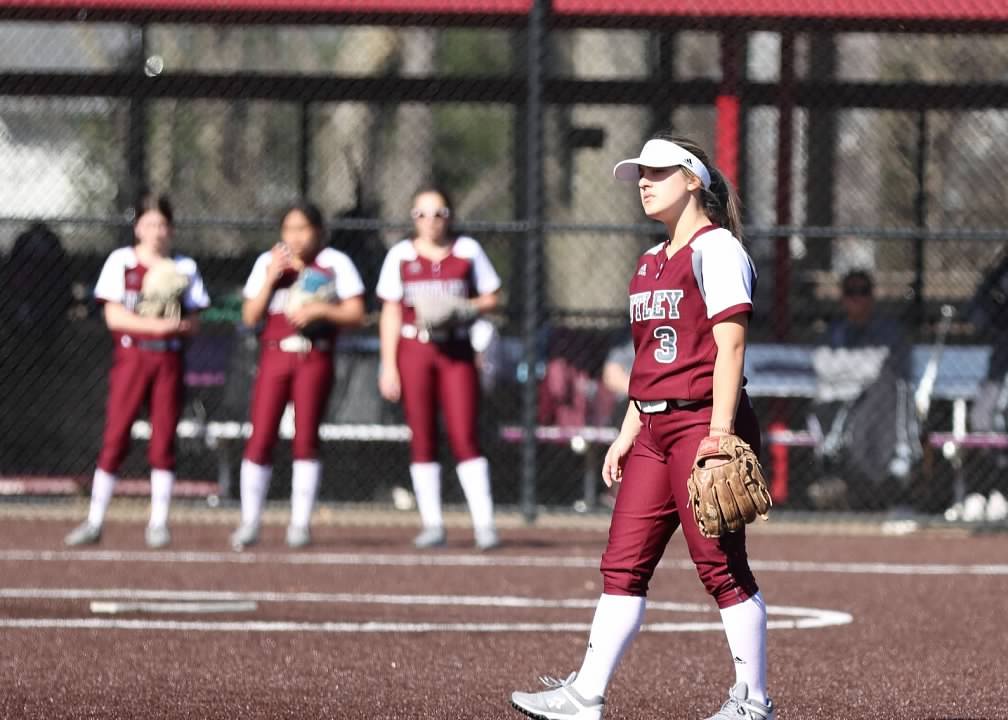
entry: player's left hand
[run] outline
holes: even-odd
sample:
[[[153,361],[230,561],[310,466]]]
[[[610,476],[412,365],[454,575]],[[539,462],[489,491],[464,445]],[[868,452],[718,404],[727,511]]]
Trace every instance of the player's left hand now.
[[[321,319],[326,309],[327,304],[320,302],[310,302],[296,309],[292,310],[288,315],[288,319],[294,327],[300,329],[317,320]]]

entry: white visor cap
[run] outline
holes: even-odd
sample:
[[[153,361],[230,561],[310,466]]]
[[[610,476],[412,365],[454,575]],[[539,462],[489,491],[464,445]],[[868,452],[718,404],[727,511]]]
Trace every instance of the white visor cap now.
[[[700,178],[705,188],[709,189],[711,182],[710,174],[706,166],[695,155],[679,145],[667,140],[653,139],[646,143],[638,157],[624,160],[616,164],[613,171],[615,177],[622,180],[633,181],[639,180],[640,175],[639,166],[659,168],[682,166],[687,168]]]

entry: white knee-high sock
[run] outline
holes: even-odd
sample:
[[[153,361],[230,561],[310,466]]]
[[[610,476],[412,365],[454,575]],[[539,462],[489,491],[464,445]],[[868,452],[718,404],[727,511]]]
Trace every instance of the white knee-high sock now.
[[[745,601],[720,611],[728,642],[734,663],[737,682],[743,681],[747,684],[750,697],[765,704],[767,696],[766,677],[766,605],[760,592]]]
[[[478,457],[457,464],[456,471],[468,505],[474,528],[492,529],[494,525],[493,506],[490,483],[488,460],[484,457]]]
[[[175,473],[169,470],[157,469],[151,469],[151,508],[149,524],[152,527],[166,525],[170,506],[173,486],[175,479]]]
[[[272,472],[272,466],[260,465],[244,458],[241,465],[240,475],[241,524],[259,526],[263,505],[268,492]]]
[[[602,594],[597,605],[590,633],[588,647],[582,666],[575,679],[574,688],[582,697],[588,698],[604,696],[606,688],[623,654],[639,630],[643,619],[646,603],[645,597]]]
[[[418,509],[423,527],[428,528],[443,528],[443,521],[441,501],[441,467],[439,463],[412,463],[410,467],[411,478]]]
[[[311,460],[294,460],[292,464],[292,488],[290,525],[298,527],[305,527],[309,525],[321,477],[321,464],[318,459]]]
[[[101,526],[106,512],[114,491],[114,487],[117,481],[118,477],[97,467],[94,473],[88,517],[88,523],[94,526]]]

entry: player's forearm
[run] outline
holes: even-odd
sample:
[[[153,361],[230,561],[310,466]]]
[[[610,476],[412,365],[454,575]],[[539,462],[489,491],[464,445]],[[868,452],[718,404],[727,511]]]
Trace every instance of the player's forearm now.
[[[640,418],[640,414],[632,400],[628,404],[627,410],[620,428],[620,434],[628,438],[636,438],[640,431],[642,424]]]
[[[362,296],[358,296],[335,303],[324,303],[324,307],[321,312],[321,318],[329,323],[344,326],[359,326],[363,323],[365,312],[364,302]]]
[[[380,356],[380,361],[383,367],[397,367],[397,350],[401,334],[402,318],[401,306],[397,303],[385,302],[382,307],[379,320]]]
[[[725,432],[733,432],[735,416],[741,391],[744,362],[746,328],[744,323],[729,321],[715,325],[714,329],[715,339],[718,348],[714,366],[713,379],[713,405],[710,427]]]
[[[107,327],[113,332],[155,335],[164,334],[166,330],[165,322],[162,318],[144,317],[129,310],[122,304],[110,302],[106,302],[104,306],[104,316]]]
[[[499,292],[494,292],[476,296],[470,301],[479,314],[491,312],[497,308],[499,303]]]
[[[268,287],[264,287],[255,297],[247,298],[243,301],[241,313],[242,321],[247,327],[253,327],[264,319],[272,293],[272,288]]]

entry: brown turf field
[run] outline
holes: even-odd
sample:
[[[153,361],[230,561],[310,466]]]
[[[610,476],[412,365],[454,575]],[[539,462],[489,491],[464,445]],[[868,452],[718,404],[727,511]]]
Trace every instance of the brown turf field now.
[[[579,665],[600,584],[597,561],[605,540],[604,517],[545,518],[530,528],[512,516],[502,516],[502,549],[485,555],[473,551],[462,515],[453,515],[448,548],[420,554],[412,550],[413,515],[323,508],[310,550],[291,553],[283,544],[283,508],[272,509],[263,543],[252,552],[233,554],[225,540],[237,517],[233,509],[175,508],[171,549],[149,552],[142,543],[144,505],[116,501],[100,547],[65,551],[60,538],[85,513],[84,504],[0,504],[0,718],[520,718],[506,701],[511,689],[533,689],[538,674],[565,675]],[[1008,671],[1004,660],[1008,609],[1008,540],[1005,535],[932,530],[891,537],[872,524],[821,526],[770,521],[750,534],[750,553],[770,610],[770,684],[780,718],[1008,719]],[[716,611],[701,590],[680,538],[675,538],[653,584],[645,631],[639,635],[609,690],[607,718],[704,718],[718,707],[734,677]]]

